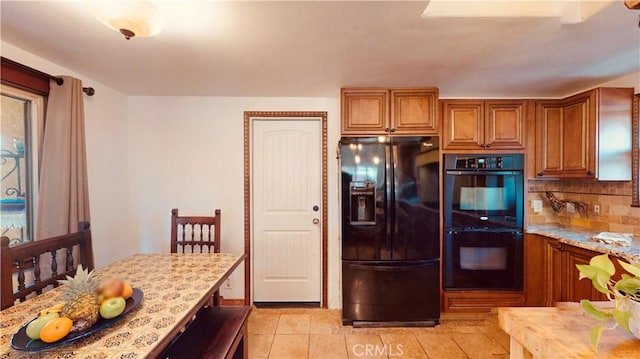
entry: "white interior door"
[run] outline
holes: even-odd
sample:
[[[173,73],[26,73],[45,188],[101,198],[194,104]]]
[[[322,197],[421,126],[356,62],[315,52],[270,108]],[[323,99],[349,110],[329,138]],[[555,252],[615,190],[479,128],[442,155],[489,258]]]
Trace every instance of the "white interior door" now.
[[[320,302],[321,298],[321,197],[322,190],[321,119],[254,119],[252,123],[252,162],[253,266],[253,302]]]

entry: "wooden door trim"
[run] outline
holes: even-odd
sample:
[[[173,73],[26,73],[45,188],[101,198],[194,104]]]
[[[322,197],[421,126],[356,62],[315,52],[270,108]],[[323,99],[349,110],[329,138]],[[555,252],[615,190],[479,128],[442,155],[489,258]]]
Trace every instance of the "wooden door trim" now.
[[[322,206],[321,219],[322,223],[321,234],[321,288],[321,308],[328,308],[328,288],[327,284],[328,278],[328,206],[327,183],[328,176],[327,171],[327,112],[292,112],[284,111],[280,112],[272,111],[265,112],[257,111],[244,111],[244,238],[245,244],[244,251],[246,256],[245,261],[245,281],[244,285],[245,289],[244,299],[245,305],[251,305],[251,264],[252,260],[251,253],[251,199],[250,195],[251,187],[251,164],[250,160],[251,148],[251,119],[254,117],[287,120],[296,120],[302,118],[318,118],[321,122],[321,135],[322,147],[321,151],[322,161]]]
[[[632,102],[632,202],[631,207],[640,207],[640,137],[640,92],[634,95]]]

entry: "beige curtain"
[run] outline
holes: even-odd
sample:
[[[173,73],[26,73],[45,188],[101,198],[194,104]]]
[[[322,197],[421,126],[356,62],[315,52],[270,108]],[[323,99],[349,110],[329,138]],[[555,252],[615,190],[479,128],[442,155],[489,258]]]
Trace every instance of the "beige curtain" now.
[[[79,79],[63,76],[64,84],[58,85],[52,80],[48,101],[41,158],[36,235],[36,241],[59,235],[77,232],[79,221],[90,221],[85,142],[84,111],[82,83]]]

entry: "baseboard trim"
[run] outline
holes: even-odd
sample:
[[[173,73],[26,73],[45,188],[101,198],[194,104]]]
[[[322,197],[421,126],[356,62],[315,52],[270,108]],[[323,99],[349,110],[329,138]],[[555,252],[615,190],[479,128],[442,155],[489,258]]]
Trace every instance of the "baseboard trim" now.
[[[320,303],[318,302],[255,302],[253,303],[256,308],[274,308],[278,309],[285,308],[321,308]]]
[[[245,303],[244,299],[227,299],[222,296],[220,296],[220,305],[229,306],[241,306],[245,305]]]

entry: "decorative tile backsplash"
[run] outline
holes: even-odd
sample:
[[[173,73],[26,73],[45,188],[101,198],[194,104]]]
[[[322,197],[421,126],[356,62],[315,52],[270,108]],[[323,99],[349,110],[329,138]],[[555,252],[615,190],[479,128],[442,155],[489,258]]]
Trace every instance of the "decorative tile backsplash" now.
[[[631,202],[631,182],[627,181],[599,182],[562,180],[554,181],[531,180],[527,182],[528,192],[526,204],[528,216],[527,217],[528,223],[558,223],[566,225],[588,228],[593,230],[632,233],[636,236],[640,236],[640,208],[630,206]],[[566,206],[559,214],[553,211],[549,200],[544,193],[548,191],[552,192],[560,199],[572,202],[579,202],[587,204],[587,211],[579,211],[577,207],[573,213],[568,212]],[[536,214],[533,210],[533,200],[542,200],[542,212]],[[594,205],[599,205],[600,213],[594,213]]]

